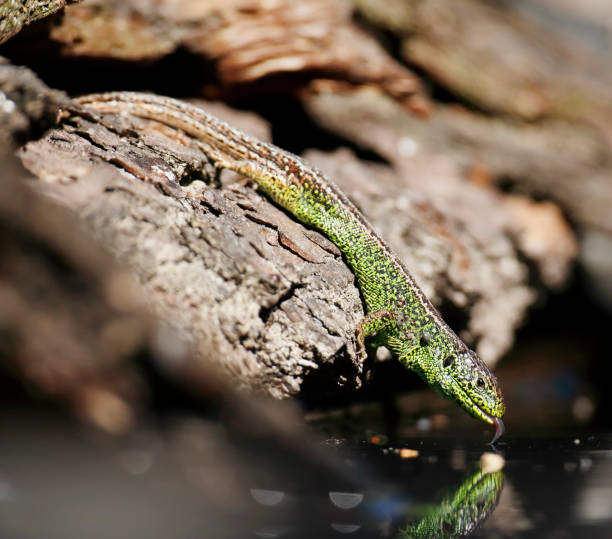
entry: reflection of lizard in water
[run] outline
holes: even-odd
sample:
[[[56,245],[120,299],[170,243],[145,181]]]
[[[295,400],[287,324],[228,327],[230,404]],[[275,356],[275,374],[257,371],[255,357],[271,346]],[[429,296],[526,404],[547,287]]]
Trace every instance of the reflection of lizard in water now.
[[[200,108],[173,99],[147,94],[124,92],[115,92],[80,97],[74,101],[88,109],[104,113],[124,113],[155,120],[179,129],[197,138],[217,167],[233,170],[254,180],[265,194],[301,222],[322,232],[339,248],[354,273],[365,304],[367,314],[357,329],[358,342],[363,350],[365,338],[371,337],[373,345],[384,345],[408,368],[416,372],[439,393],[457,403],[472,415],[496,427],[495,441],[503,432],[504,402],[496,379],[481,359],[465,345],[442,319],[402,263],[355,207],[333,182],[317,170],[308,166],[298,157],[247,135],[210,115]]]
[[[469,536],[489,517],[497,505],[504,484],[504,476],[502,471],[486,473],[479,469],[469,475],[459,486],[445,497],[439,504],[428,509],[423,517],[416,523],[400,531],[397,539],[420,538],[449,538]]]

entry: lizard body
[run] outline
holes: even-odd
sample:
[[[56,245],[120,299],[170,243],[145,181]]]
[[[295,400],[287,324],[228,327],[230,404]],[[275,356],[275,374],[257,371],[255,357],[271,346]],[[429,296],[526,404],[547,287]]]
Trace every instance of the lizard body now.
[[[480,358],[463,343],[443,320],[399,259],[339,188],[321,172],[307,165],[298,157],[271,144],[260,141],[232,127],[197,107],[174,99],[154,95],[128,92],[111,92],[80,97],[74,101],[83,107],[102,113],[124,113],[161,122],[195,137],[218,167],[234,170],[254,180],[266,195],[305,224],[324,233],[340,250],[354,273],[365,304],[367,314],[357,330],[358,343],[363,349],[365,337],[374,337],[375,344],[386,346],[406,367],[415,371],[438,392],[457,403],[472,415],[496,427],[495,442],[504,431],[502,419],[505,408],[497,380]]]

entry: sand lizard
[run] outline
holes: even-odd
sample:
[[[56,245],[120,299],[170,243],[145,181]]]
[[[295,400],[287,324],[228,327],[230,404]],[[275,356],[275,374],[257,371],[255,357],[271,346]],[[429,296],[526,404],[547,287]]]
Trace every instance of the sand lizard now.
[[[179,129],[198,140],[217,167],[230,169],[251,178],[266,195],[301,222],[325,234],[340,250],[355,276],[365,304],[367,314],[357,329],[358,344],[363,350],[365,338],[371,337],[374,345],[385,345],[404,366],[417,372],[427,383],[444,396],[454,401],[472,415],[496,427],[493,443],[504,433],[504,426],[501,418],[506,410],[497,380],[485,364],[446,324],[399,259],[339,188],[321,172],[307,165],[297,156],[248,135],[209,114],[201,108],[178,100],[144,93],[111,92],[78,97],[75,102],[88,109],[102,113],[128,114],[157,121]]]

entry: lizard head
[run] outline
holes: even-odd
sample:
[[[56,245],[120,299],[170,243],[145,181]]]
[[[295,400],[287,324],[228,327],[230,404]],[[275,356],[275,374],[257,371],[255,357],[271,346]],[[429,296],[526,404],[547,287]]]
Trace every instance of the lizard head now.
[[[445,327],[425,331],[418,345],[399,358],[406,366],[414,370],[441,395],[455,402],[473,416],[496,427],[496,433],[492,443],[496,441],[505,431],[501,418],[505,412],[505,404],[496,378],[482,360],[459,339],[449,328]]]

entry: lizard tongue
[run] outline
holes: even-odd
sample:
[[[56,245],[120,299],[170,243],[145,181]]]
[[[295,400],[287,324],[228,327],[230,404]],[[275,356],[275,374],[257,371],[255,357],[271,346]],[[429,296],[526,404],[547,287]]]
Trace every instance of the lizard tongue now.
[[[493,438],[490,443],[492,445],[504,434],[505,430],[504,424],[502,420],[499,418],[493,418],[496,429],[495,434]]]

